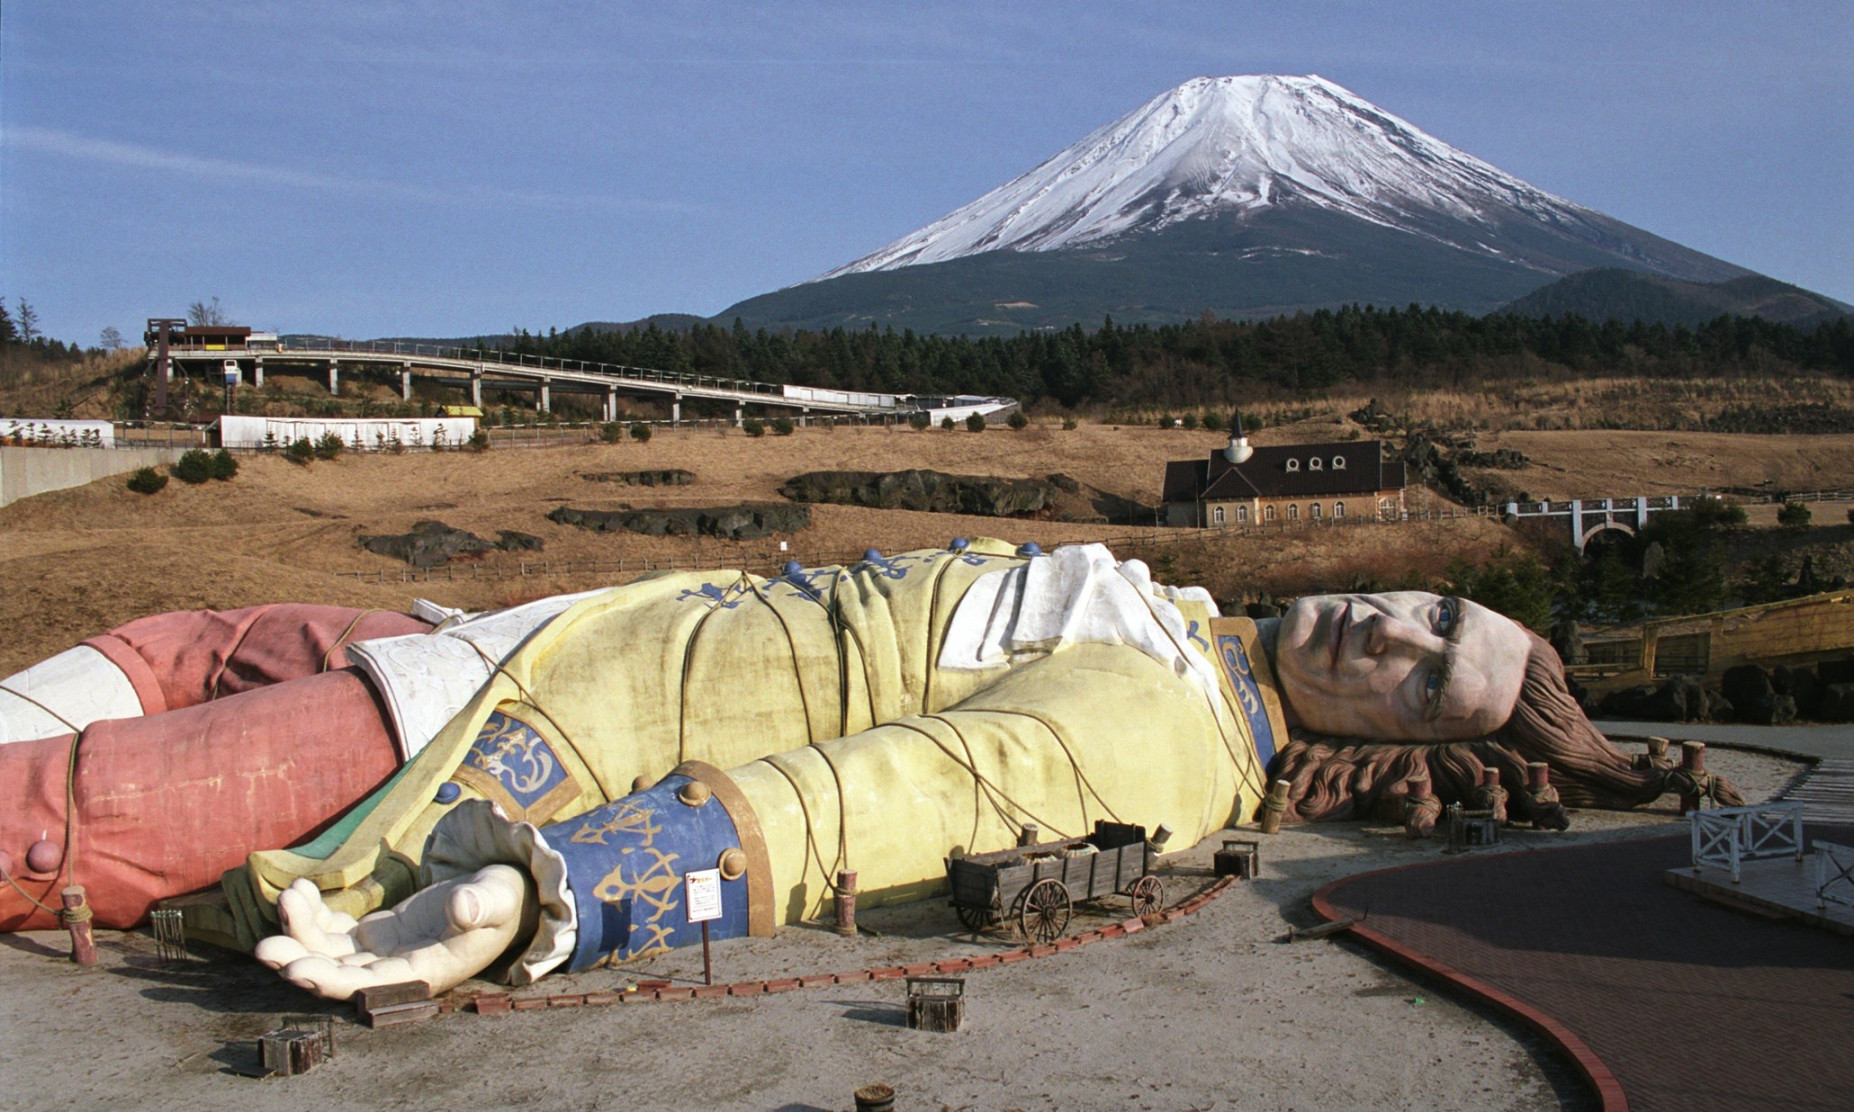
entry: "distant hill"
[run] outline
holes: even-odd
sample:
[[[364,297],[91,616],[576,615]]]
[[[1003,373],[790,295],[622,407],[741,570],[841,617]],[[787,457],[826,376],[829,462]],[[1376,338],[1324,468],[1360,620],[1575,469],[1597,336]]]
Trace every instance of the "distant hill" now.
[[[707,323],[707,318],[692,314],[680,313],[657,313],[641,319],[625,322],[612,322],[598,321],[582,323],[565,330],[568,335],[585,332],[598,333],[625,333],[644,330],[653,325],[661,331],[686,331],[698,324]]]
[[[1758,317],[1807,329],[1854,312],[1854,307],[1801,288],[1756,274],[1714,283],[1690,282],[1618,268],[1601,268],[1576,273],[1510,302],[1501,311],[1511,315],[1536,318],[1574,314],[1593,321],[1616,320],[1697,326],[1724,314]]]
[[[561,335],[572,335],[584,333],[627,333],[644,330],[654,324],[660,331],[685,331],[698,324],[707,323],[706,318],[694,314],[676,313],[659,313],[641,319],[625,322],[594,321],[582,323],[562,330]],[[378,337],[366,342],[413,344],[456,347],[507,347],[518,339],[515,333],[500,332],[457,337]],[[307,338],[297,334],[289,334],[284,339],[293,340]]]

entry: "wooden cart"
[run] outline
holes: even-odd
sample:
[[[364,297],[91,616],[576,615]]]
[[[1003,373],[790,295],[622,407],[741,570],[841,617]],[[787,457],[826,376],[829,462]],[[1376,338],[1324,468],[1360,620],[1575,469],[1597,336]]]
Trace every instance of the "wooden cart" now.
[[[1010,918],[1027,941],[1050,943],[1065,932],[1075,903],[1116,894],[1128,896],[1134,915],[1152,914],[1164,906],[1163,885],[1152,873],[1153,855],[1144,826],[1096,821],[1093,833],[1084,839],[1049,842],[946,860],[954,908],[962,924],[975,933]]]

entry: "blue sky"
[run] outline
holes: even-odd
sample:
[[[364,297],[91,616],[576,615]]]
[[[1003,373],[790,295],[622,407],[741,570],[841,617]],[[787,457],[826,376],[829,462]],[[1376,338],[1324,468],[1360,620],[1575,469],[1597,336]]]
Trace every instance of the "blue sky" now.
[[[1032,167],[1095,127],[1194,75],[1317,72],[1460,148],[1544,188],[1695,249],[1854,302],[1854,3],[1552,3],[825,3],[243,2],[11,0],[0,8],[0,296],[30,300],[50,336],[92,344],[106,324],[135,337],[143,320],[216,295],[238,323],[348,336],[460,335],[679,311],[712,314],[743,298],[800,281],[880,247]]]

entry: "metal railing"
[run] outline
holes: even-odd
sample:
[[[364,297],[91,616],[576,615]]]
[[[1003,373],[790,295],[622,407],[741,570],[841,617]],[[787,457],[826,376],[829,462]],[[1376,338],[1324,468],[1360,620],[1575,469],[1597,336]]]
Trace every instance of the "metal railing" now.
[[[1696,874],[1704,865],[1729,869],[1734,884],[1740,882],[1742,861],[1790,855],[1800,862],[1803,857],[1803,804],[1798,801],[1694,811],[1690,814],[1691,828],[1692,866]]]

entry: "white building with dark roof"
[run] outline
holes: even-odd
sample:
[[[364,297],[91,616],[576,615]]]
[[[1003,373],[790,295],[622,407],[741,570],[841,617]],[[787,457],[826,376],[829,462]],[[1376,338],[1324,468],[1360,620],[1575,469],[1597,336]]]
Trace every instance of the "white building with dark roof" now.
[[[1213,451],[1204,459],[1174,461],[1167,463],[1162,494],[1168,526],[1198,527],[1353,519],[1362,517],[1396,521],[1404,512],[1405,469],[1402,462],[1384,460],[1381,441],[1364,440],[1251,448],[1239,432],[1226,448]]]

